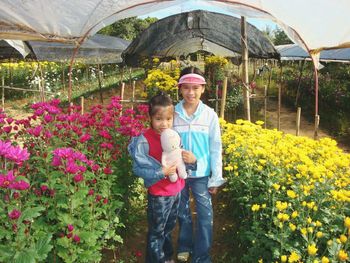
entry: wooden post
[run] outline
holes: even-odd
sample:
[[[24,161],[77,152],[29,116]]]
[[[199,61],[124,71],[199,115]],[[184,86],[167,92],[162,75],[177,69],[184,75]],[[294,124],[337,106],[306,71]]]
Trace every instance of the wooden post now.
[[[216,85],[215,88],[215,110],[218,114],[219,106],[219,102],[218,89],[218,85]]]
[[[296,97],[295,102],[295,106],[298,106],[298,101],[300,94],[300,88],[302,76],[303,70],[305,64],[305,60],[304,59],[301,63],[301,66],[299,68],[299,75],[297,89]]]
[[[268,86],[264,85],[264,128],[266,128],[267,116],[267,87]]]
[[[121,90],[120,94],[121,100],[122,102],[124,99],[124,94],[125,84],[126,83],[122,82]],[[122,109],[120,112],[120,116],[122,116]]]
[[[5,86],[4,88],[5,84],[5,78],[3,74],[2,77],[2,109],[4,112],[5,108]]]
[[[299,136],[300,132],[300,125],[301,111],[301,107],[298,107],[297,109],[296,124],[296,136]]]
[[[124,94],[125,84],[123,81],[122,83],[120,95],[122,101],[124,98]]]
[[[315,115],[315,126],[314,135],[314,139],[317,140],[318,138],[318,132],[320,117],[319,115]]]
[[[136,81],[134,80],[132,83],[132,100],[131,98],[132,104],[132,110],[134,108],[135,94]]]
[[[84,96],[82,96],[81,99],[81,113],[83,116],[84,112]]]
[[[224,120],[224,114],[226,101],[227,87],[227,81],[228,81],[227,77],[224,78],[222,94],[221,103],[220,118],[223,118]]]
[[[277,121],[277,130],[280,130],[280,126],[281,104],[281,94],[283,82],[282,80],[282,76],[283,70],[282,64],[281,62],[280,78],[280,84],[278,88],[278,104]]]
[[[100,102],[103,103],[103,99],[102,86],[101,73],[100,68],[100,64],[97,64],[98,72],[98,78],[99,90],[100,98]]]
[[[250,114],[249,87],[248,82],[249,84],[248,73],[248,50],[247,41],[246,22],[246,18],[243,16],[241,16],[241,36],[242,56],[242,80],[244,87],[243,91],[244,105],[244,109],[246,118],[249,122],[251,120],[250,115]]]

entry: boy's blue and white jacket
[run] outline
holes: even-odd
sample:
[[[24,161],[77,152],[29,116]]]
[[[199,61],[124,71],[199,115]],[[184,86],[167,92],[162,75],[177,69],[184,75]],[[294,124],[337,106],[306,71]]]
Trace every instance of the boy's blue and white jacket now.
[[[189,176],[191,178],[210,176],[208,184],[208,187],[218,187],[225,183],[225,181],[222,176],[222,151],[221,134],[218,116],[217,115],[214,110],[200,101],[198,106],[193,115],[190,118],[183,107],[183,99],[175,106],[175,114],[173,128],[175,130],[180,134],[183,148],[192,152],[195,156],[197,160],[197,170],[192,172]]]

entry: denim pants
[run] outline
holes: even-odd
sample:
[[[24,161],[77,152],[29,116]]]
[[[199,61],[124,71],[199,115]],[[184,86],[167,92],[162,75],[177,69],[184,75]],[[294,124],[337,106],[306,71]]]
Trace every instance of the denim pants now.
[[[174,252],[172,244],[171,233],[175,226],[176,226],[176,222],[178,213],[178,209],[180,198],[180,193],[174,196],[155,196],[148,193],[148,206],[147,210],[148,228],[147,242],[146,259],[146,263],[163,263],[167,260],[170,260]]]
[[[213,220],[213,211],[212,207],[211,196],[208,190],[208,181],[209,177],[202,177],[200,178],[190,178],[186,179],[186,184],[181,193],[181,195],[178,220],[179,218],[180,231],[178,241],[178,253],[183,252],[188,252],[192,253],[192,263],[211,263],[210,250],[212,244]],[[190,190],[194,198],[197,215],[195,227],[193,232],[193,224],[190,207]]]

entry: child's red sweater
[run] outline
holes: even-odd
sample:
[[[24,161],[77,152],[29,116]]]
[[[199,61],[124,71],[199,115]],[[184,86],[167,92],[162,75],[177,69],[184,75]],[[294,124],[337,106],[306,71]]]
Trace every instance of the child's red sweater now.
[[[153,195],[160,196],[173,196],[180,192],[183,188],[185,184],[185,180],[179,177],[176,182],[172,182],[167,178],[162,179],[148,188],[148,192]],[[150,128],[143,134],[147,141],[149,145],[149,155],[158,161],[161,166],[162,149],[161,145],[160,136],[156,131]]]

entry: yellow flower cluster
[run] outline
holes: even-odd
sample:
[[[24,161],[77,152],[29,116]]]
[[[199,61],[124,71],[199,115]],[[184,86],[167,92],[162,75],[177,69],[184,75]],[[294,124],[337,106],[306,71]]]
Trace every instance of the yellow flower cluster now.
[[[342,262],[348,261],[350,229],[350,154],[345,153],[339,148],[334,140],[327,138],[317,140],[285,134],[276,130],[269,130],[262,127],[260,122],[256,124],[243,120],[239,120],[234,124],[220,120],[223,132],[222,137],[224,153],[224,169],[228,182],[226,191],[237,195],[237,200],[246,200],[246,207],[251,207],[250,212],[255,214],[259,213],[261,218],[271,218],[273,222],[269,224],[263,221],[246,224],[255,228],[258,223],[262,226],[257,229],[269,229],[262,237],[268,236],[281,244],[280,257],[272,259],[283,262],[332,262],[338,260]],[[338,243],[333,254],[329,254],[327,250],[327,240]],[[266,209],[262,210],[259,203],[267,204]],[[291,246],[296,244],[293,252],[289,254]],[[343,218],[343,223],[339,225],[339,218]],[[250,229],[250,233],[254,233],[254,229]],[[257,235],[254,240],[260,240]],[[251,220],[258,218],[254,216]],[[250,193],[246,196],[241,195]]]
[[[9,69],[14,70],[29,70],[36,69],[39,65],[42,67],[46,67],[48,66],[52,68],[53,67],[59,67],[57,63],[53,62],[45,62],[47,61],[39,62],[27,62],[22,61],[18,62],[12,62],[0,63],[0,70],[5,70]]]
[[[208,66],[220,66],[220,67],[224,66],[228,64],[228,60],[226,58],[219,56],[209,56],[211,57],[206,57],[205,60],[205,64]]]
[[[175,72],[173,76],[172,76],[164,71],[159,69],[153,69],[148,72],[147,78],[144,80],[144,84],[145,84],[147,89],[147,93],[151,96],[152,96],[159,91],[163,91],[167,93],[173,93],[177,91],[177,84],[178,74],[177,76]]]

